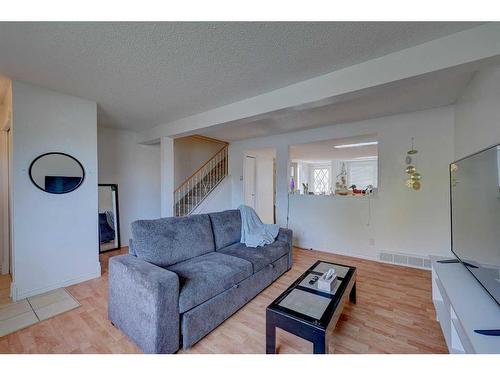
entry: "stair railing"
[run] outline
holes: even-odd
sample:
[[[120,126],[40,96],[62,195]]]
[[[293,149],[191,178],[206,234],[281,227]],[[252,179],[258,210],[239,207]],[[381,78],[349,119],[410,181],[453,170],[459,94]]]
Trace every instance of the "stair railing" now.
[[[226,145],[182,183],[174,192],[174,216],[180,216],[189,215],[212,191],[228,174],[228,146]]]

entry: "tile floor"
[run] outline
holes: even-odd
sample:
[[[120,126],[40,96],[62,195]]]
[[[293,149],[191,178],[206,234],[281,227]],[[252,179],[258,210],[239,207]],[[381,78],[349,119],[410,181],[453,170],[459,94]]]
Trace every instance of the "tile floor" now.
[[[16,302],[0,305],[0,337],[8,334],[54,316],[73,309],[80,306],[79,302],[69,293],[63,287],[46,293],[35,296]]]

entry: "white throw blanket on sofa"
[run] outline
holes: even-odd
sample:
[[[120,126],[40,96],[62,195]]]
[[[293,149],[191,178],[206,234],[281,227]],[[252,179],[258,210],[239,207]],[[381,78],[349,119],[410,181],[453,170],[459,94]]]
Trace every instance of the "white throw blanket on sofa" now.
[[[242,223],[241,232],[241,243],[245,243],[246,247],[255,247],[262,246],[273,243],[279,232],[279,226],[276,224],[263,224],[255,211],[250,206],[241,205],[238,209],[240,210]]]

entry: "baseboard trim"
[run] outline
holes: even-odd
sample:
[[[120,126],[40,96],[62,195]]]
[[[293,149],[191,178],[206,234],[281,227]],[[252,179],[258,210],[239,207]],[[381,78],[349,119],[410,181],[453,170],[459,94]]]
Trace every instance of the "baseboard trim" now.
[[[309,248],[304,248],[300,246],[292,245],[295,247],[303,250],[310,251],[315,251],[327,253],[337,255],[352,257],[361,259],[374,261],[379,263],[410,268],[419,269],[423,270],[430,271],[430,269],[406,264],[398,264],[390,262],[383,261],[377,257],[363,255],[354,253],[350,253],[337,251],[331,251]],[[408,255],[413,255],[412,253]]]
[[[86,274],[81,275],[77,277],[42,287],[29,290],[21,291],[19,290],[14,281],[11,285],[11,297],[13,301],[17,301],[26,298],[40,294],[63,287],[69,286],[93,279],[101,276],[101,268],[99,262],[96,271]]]
[[[294,245],[292,246],[306,251],[313,251],[320,252],[337,255],[352,257],[366,260],[370,260],[377,261],[381,263],[385,262],[381,262],[378,258],[359,254],[336,251],[324,250],[323,249],[305,248],[300,246]]]

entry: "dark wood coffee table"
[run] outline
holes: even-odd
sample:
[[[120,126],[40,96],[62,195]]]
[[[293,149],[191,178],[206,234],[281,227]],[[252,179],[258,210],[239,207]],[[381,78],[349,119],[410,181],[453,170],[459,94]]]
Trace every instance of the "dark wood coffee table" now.
[[[334,329],[341,314],[345,303],[348,297],[351,303],[356,303],[356,267],[321,261],[317,261],[286,290],[267,307],[266,312],[266,354],[275,354],[276,328],[278,327],[295,335],[312,342],[314,354],[323,354],[328,352],[327,337]],[[317,281],[312,283],[316,276],[320,276],[331,268],[335,268],[338,278],[334,289],[331,293],[322,291],[317,288]]]

